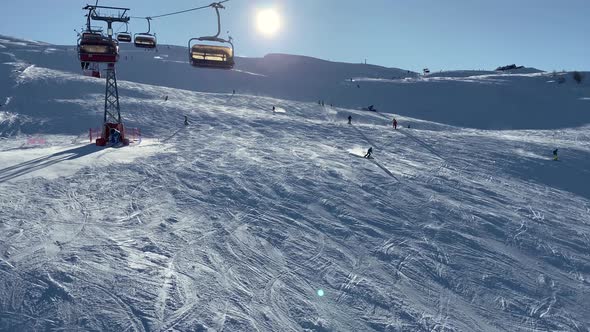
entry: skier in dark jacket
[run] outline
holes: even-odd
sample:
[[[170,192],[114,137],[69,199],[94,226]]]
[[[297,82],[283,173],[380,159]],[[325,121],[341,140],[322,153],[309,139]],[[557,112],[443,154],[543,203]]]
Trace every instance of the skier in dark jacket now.
[[[367,152],[365,156],[363,157],[366,158],[371,158],[372,152],[372,150],[373,152],[372,147],[370,147]]]
[[[114,144],[118,144],[120,141],[121,135],[120,131],[114,128],[111,128],[109,137],[110,139],[110,143],[114,145]]]
[[[349,115],[348,118],[348,124],[350,125],[352,120],[352,116]]]
[[[558,161],[558,149],[555,149],[553,152],[553,159],[554,161]]]
[[[184,119],[184,125],[187,126],[189,125],[188,118],[185,114]]]
[[[396,119],[394,117],[393,121],[393,125],[394,129],[397,129],[397,125],[398,123]]]

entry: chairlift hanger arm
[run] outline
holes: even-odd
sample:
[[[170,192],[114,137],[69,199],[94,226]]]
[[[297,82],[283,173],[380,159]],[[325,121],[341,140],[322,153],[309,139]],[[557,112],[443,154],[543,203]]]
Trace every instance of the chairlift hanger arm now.
[[[125,14],[131,9],[120,7],[101,6],[95,5],[88,5],[83,8],[83,10],[89,10],[88,19],[89,20],[91,19],[94,20],[109,22],[116,22],[127,23],[131,18]],[[102,16],[95,10],[102,9],[115,10],[122,11],[122,13],[119,13],[118,17],[112,16]]]
[[[126,12],[131,10],[129,8],[117,7],[102,6],[94,5],[88,5],[84,7],[83,10],[87,10],[94,11],[97,9],[103,9],[116,10],[123,11],[122,15],[120,16],[125,16]]]

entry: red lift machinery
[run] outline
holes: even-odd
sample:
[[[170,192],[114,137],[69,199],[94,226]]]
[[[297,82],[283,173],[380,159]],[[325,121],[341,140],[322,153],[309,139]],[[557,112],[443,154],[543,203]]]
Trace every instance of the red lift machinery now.
[[[96,140],[96,145],[101,146],[106,146],[108,142],[112,139],[111,135],[118,132],[119,141],[125,145],[129,145],[129,141],[125,135],[125,130],[120,111],[119,97],[116,76],[115,64],[118,60],[119,56],[119,51],[118,42],[113,39],[112,23],[128,23],[130,18],[127,15],[128,8],[110,7],[92,5],[88,5],[82,9],[88,10],[88,28],[80,37],[78,47],[80,60],[83,68],[87,67],[91,64],[107,63],[104,113],[102,131],[102,137]],[[106,36],[99,32],[93,31],[90,27],[90,20],[107,22],[108,27]],[[108,16],[100,14],[99,10],[112,11],[118,11],[117,15]]]

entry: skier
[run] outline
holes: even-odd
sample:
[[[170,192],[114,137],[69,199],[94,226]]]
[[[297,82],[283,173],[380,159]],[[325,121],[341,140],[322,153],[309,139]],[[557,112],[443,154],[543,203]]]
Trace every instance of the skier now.
[[[234,88],[232,95],[235,95],[236,92]]]
[[[348,118],[348,124],[350,125],[352,120],[352,116],[349,115]]]
[[[394,129],[397,129],[397,124],[398,124],[396,119],[394,117],[393,121],[393,125]]]
[[[558,154],[558,149],[554,149],[556,150],[553,150],[553,159],[554,161],[558,161],[558,156],[557,152]]]
[[[121,137],[120,131],[114,128],[111,128],[109,137],[110,139],[110,143],[113,145],[118,144],[120,141],[120,135]]]
[[[168,101],[168,95],[165,96],[165,101]]]
[[[184,125],[187,126],[189,125],[188,118],[185,114],[184,119]]]
[[[367,152],[365,156],[363,157],[368,159],[371,158],[372,152],[372,150],[373,152],[372,147],[370,147]]]
[[[272,108],[273,113],[275,113],[276,109],[274,105]]]

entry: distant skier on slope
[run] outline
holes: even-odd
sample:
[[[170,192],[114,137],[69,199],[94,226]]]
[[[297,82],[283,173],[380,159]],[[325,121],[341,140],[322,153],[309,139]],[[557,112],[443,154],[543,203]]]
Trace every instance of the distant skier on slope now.
[[[367,152],[365,156],[363,157],[369,159],[370,159],[372,155],[373,150],[372,147],[370,147]]]
[[[398,123],[396,119],[394,117],[393,121],[393,125],[394,129],[397,129],[397,125]]]
[[[352,116],[349,115],[348,118],[348,124],[350,125],[352,120]]]
[[[185,114],[184,119],[184,125],[187,126],[189,125],[188,118]]]
[[[558,149],[555,149],[553,152],[553,159],[554,161],[558,161]]]

